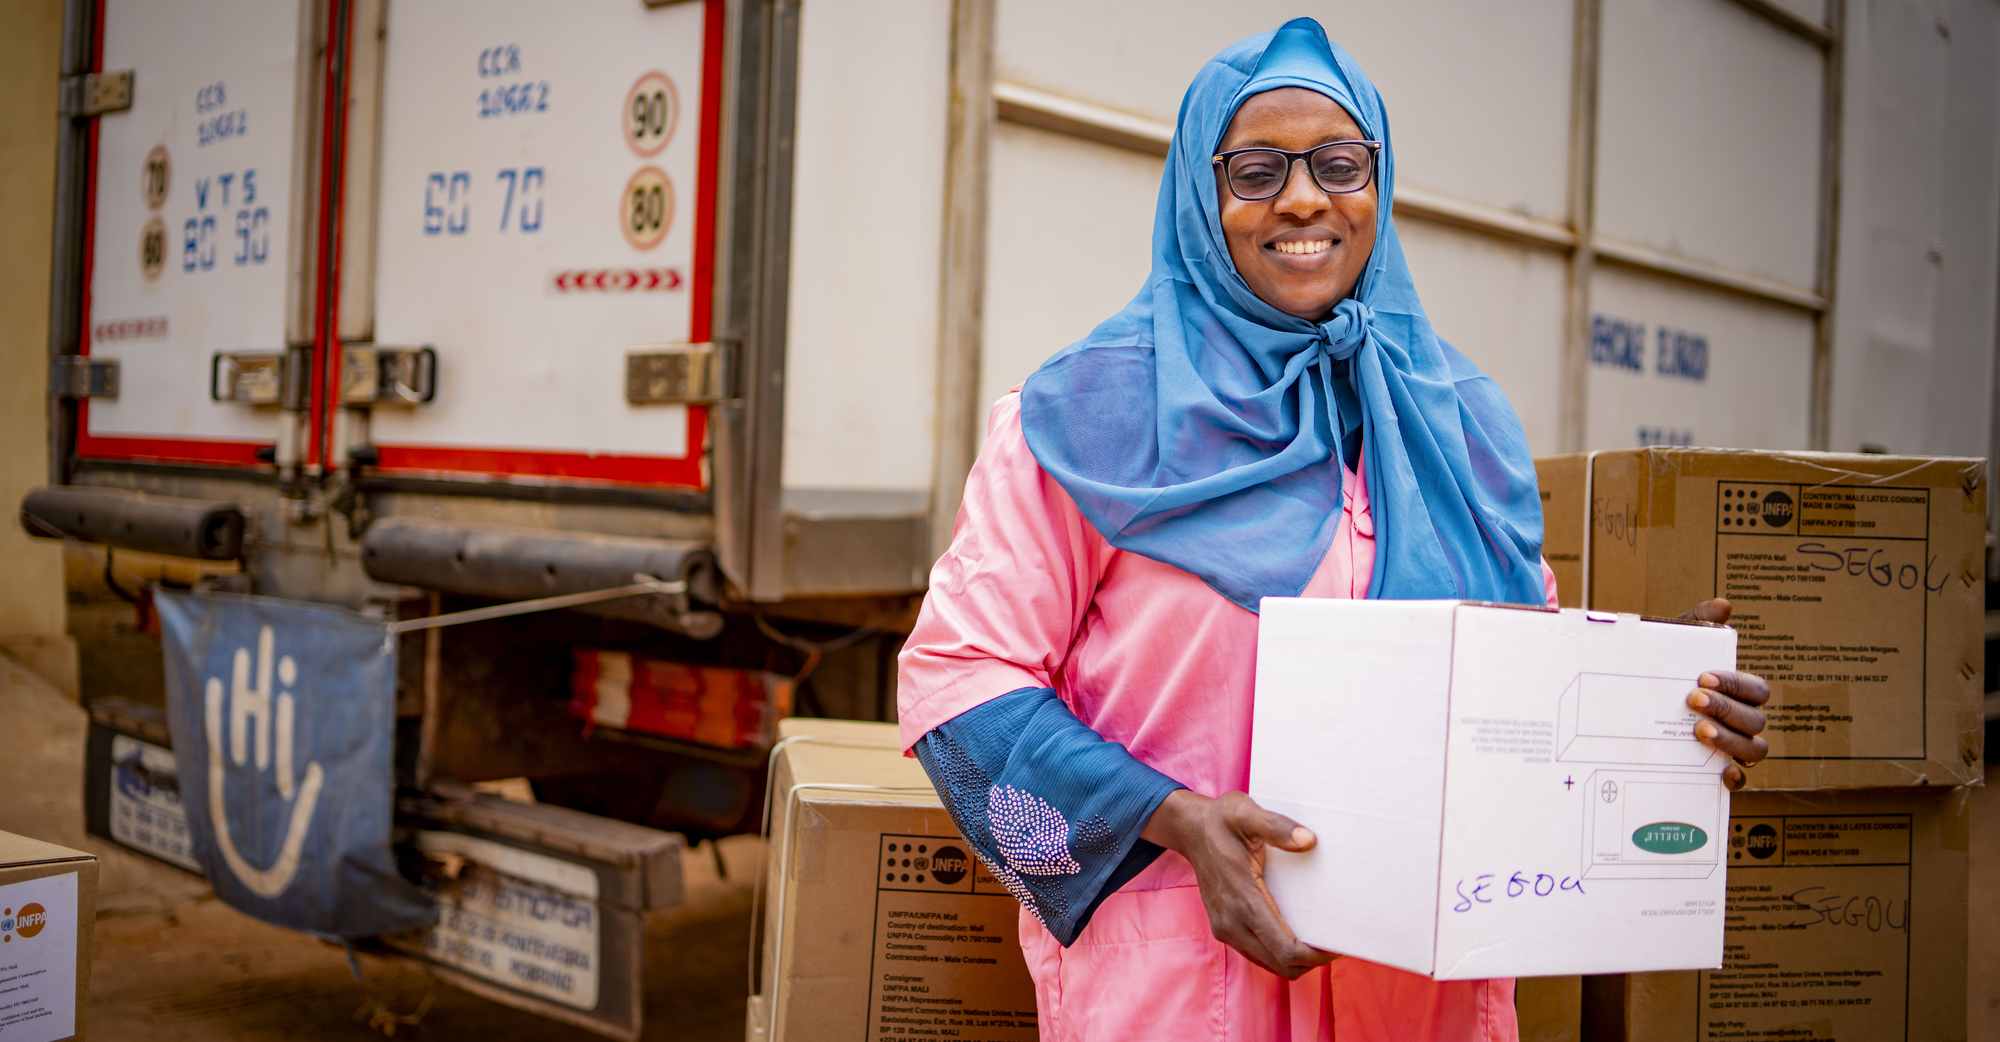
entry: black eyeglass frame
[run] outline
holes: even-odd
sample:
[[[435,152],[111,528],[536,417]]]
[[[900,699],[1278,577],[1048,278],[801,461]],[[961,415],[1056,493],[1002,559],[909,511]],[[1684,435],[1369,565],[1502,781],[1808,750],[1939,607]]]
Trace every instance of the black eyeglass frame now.
[[[1383,144],[1380,140],[1351,139],[1326,142],[1306,151],[1292,151],[1266,146],[1255,146],[1230,150],[1215,154],[1212,158],[1212,166],[1222,166],[1225,181],[1232,195],[1245,202],[1266,201],[1282,194],[1288,185],[1295,164],[1303,160],[1316,186],[1329,195],[1350,194],[1364,190],[1374,181]],[[1313,170],[1312,156],[1323,150],[1344,145],[1361,145],[1367,148],[1369,159],[1368,175],[1360,185],[1349,189],[1333,189],[1327,187]],[[1228,161],[1237,156],[1250,153],[1268,153],[1280,155],[1286,159],[1286,175],[1269,195],[1247,196],[1237,188],[1227,166]]]

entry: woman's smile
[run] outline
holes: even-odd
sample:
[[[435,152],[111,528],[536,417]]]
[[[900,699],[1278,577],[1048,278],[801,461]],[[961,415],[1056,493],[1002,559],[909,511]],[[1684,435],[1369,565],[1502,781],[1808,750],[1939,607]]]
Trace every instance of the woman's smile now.
[[[1277,255],[1280,261],[1303,271],[1319,270],[1334,261],[1336,249],[1343,241],[1331,231],[1312,229],[1283,233],[1264,244],[1266,250]]]

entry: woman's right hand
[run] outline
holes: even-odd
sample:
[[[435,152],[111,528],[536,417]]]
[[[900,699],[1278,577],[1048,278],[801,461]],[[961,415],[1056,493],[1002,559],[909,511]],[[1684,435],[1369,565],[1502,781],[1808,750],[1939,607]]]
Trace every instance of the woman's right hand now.
[[[1289,851],[1306,851],[1317,843],[1312,833],[1287,817],[1265,810],[1240,791],[1212,799],[1181,788],[1167,797],[1144,826],[1142,838],[1181,854],[1193,866],[1214,937],[1274,974],[1291,980],[1340,956],[1302,943],[1283,920],[1264,884],[1265,849],[1270,846]]]

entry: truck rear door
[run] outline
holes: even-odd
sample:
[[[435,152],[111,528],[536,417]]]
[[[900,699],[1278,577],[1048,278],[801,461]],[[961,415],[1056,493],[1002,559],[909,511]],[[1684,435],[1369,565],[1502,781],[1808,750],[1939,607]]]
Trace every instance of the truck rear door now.
[[[337,410],[319,452],[337,458],[347,445],[368,445],[379,475],[707,490],[708,396],[682,382],[692,366],[696,384],[715,372],[711,349],[724,25],[721,2],[569,4],[461,1],[387,4],[376,83],[354,84],[356,124],[347,141],[350,203],[344,222],[343,260],[352,294],[338,304],[338,327],[365,350],[434,351],[435,395],[419,404],[382,396],[372,410]],[[357,38],[357,72],[369,63],[366,38]]]
[[[249,469],[266,459],[283,463],[298,445],[303,413],[285,411],[286,353],[299,374],[313,342],[314,261],[322,217],[320,182],[307,158],[322,121],[319,46],[326,27],[321,5],[310,0],[217,0],[199,5],[132,0],[99,0],[92,45],[97,70],[133,73],[132,107],[96,118],[89,128],[80,355],[117,366],[117,392],[84,398],[74,411],[73,452],[79,461],[193,464]]]

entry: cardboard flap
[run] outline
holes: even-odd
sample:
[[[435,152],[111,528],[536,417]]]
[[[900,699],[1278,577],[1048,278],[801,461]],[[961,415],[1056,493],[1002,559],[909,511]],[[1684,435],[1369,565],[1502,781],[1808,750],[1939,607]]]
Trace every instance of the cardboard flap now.
[[[95,860],[95,855],[20,835],[0,831],[0,868],[26,867],[47,864],[56,864],[68,862],[85,862]]]

